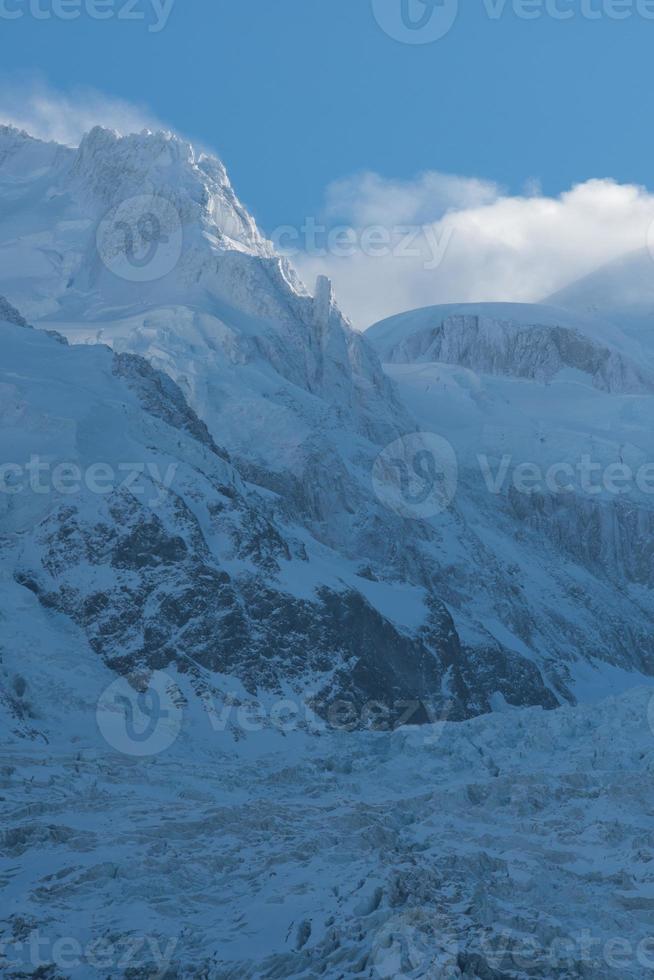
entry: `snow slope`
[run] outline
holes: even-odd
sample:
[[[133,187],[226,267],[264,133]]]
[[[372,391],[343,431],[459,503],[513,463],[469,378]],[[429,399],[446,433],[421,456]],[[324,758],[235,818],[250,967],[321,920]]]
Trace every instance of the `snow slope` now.
[[[603,463],[649,461],[648,413],[654,376],[646,359],[615,325],[539,307],[448,308],[403,315],[359,337],[341,315],[326,279],[310,297],[286,262],[273,253],[236,197],[221,163],[168,133],[123,137],[95,128],[76,150],[43,143],[6,128],[0,134],[0,198],[7,203],[0,220],[0,287],[42,328],[61,332],[76,345],[109,344],[116,353],[141,356],[171,377],[216,444],[226,448],[243,481],[257,486],[286,548],[293,537],[314,555],[307,569],[276,562],[286,612],[327,589],[355,588],[348,643],[357,651],[360,602],[398,630],[395,656],[406,642],[423,661],[439,698],[454,695],[462,716],[490,710],[497,694],[517,704],[551,705],[576,698],[578,672],[597,660],[638,677],[654,673],[654,653],[649,626],[652,611],[649,500],[629,508],[627,500],[489,493],[475,457],[486,450],[495,472],[506,449],[520,462],[531,460],[535,440],[544,464],[595,451]],[[458,486],[448,509],[421,518],[393,505],[399,491],[385,453],[418,430],[446,435],[457,457]],[[164,245],[135,260],[133,237],[152,239],[155,223]],[[375,345],[402,393],[399,399],[374,349]],[[154,630],[152,648],[165,644],[165,632]],[[402,593],[411,595],[410,607],[396,600]]]
[[[493,563],[487,548],[454,511],[436,522],[407,520],[380,501],[371,481],[375,462],[383,448],[418,427],[397,398],[372,347],[343,319],[326,280],[319,281],[313,298],[299,284],[289,266],[265,243],[233,194],[221,164],[169,134],[145,134],[122,138],[97,128],[86,137],[78,150],[58,149],[7,129],[0,136],[5,147],[0,166],[0,196],[12,203],[0,222],[0,286],[12,301],[22,303],[37,326],[62,332],[73,344],[109,344],[115,352],[137,354],[172,377],[217,444],[226,448],[243,479],[266,491],[276,521],[291,523],[337,556],[338,571],[280,569],[285,591],[299,600],[338,579],[347,582],[352,572],[365,579],[366,600],[384,620],[398,621],[397,590],[411,594],[412,622],[399,622],[409,644],[422,651],[424,629],[431,654],[424,654],[438,697],[453,693],[463,715],[489,709],[495,692],[518,703],[551,705],[571,696],[565,677],[548,677],[558,656],[529,651],[520,641],[505,645],[506,628],[493,635],[479,621],[479,609],[489,603],[505,607],[494,573],[479,592],[478,575],[452,589],[447,567],[454,562],[468,575],[473,563]],[[169,246],[180,250],[171,267],[166,249],[139,280],[127,267],[131,244],[125,229],[145,194]],[[359,648],[355,628],[349,642]],[[489,619],[503,619],[499,608]],[[458,623],[468,639],[461,642]]]
[[[514,563],[514,581],[535,612],[530,627],[513,630],[500,616],[491,628],[497,637],[516,644],[516,633],[531,648],[548,604],[556,613],[558,640],[550,635],[545,642],[551,651],[567,633],[572,650],[587,647],[587,638],[593,634],[594,650],[608,657],[626,640],[631,652],[620,666],[633,657],[642,671],[652,672],[646,622],[651,615],[653,503],[650,485],[637,479],[654,460],[654,405],[646,359],[636,359],[631,341],[609,322],[549,307],[485,304],[428,308],[397,316],[372,327],[367,333],[421,428],[446,438],[456,451],[459,468],[458,506],[507,570]],[[629,466],[633,480],[616,484],[611,478],[621,466]],[[488,627],[495,617],[489,610],[478,618]],[[594,471],[583,480],[584,460],[590,461]],[[602,624],[602,637],[595,632],[593,622]]]
[[[0,499],[0,551],[7,581],[21,587],[60,623],[78,627],[84,645],[116,672],[132,676],[170,667],[191,676],[193,697],[237,695],[243,699],[292,691],[324,716],[335,701],[345,697],[360,711],[371,698],[384,699],[390,710],[403,699],[415,699],[422,719],[430,703],[437,710],[442,675],[449,670],[459,681],[458,713],[468,714],[481,693],[467,690],[456,634],[445,606],[409,588],[410,610],[394,608],[388,618],[375,607],[385,605],[384,589],[361,577],[357,566],[318,542],[279,508],[269,491],[247,483],[170,380],[135,355],[117,354],[102,346],[72,346],[23,324],[0,321],[0,452],[3,463]],[[14,669],[6,665],[3,730],[35,738],[52,736],[50,714],[37,698],[34,718],[14,696]],[[15,666],[26,698],[39,679]]]
[[[355,335],[322,279],[311,297],[262,236],[232,190],[222,164],[167,133],[121,137],[96,128],[77,149],[43,143],[5,127],[0,132],[0,296],[0,414],[0,810],[0,972],[9,978],[307,978],[640,978],[653,972],[654,840],[651,827],[653,509],[648,488],[617,495],[605,483],[593,494],[582,486],[517,489],[514,466],[527,462],[542,469],[590,457],[601,469],[652,462],[652,363],[644,343],[612,319],[549,307],[473,306],[414,311]],[[433,508],[414,479],[399,494],[397,469],[444,462],[420,431],[447,438],[457,466],[448,507]],[[154,248],[134,252],[135,232]]]
[[[625,255],[559,291],[547,301],[575,312],[600,313],[604,316],[618,316],[639,310],[650,317],[650,336],[654,311],[654,285],[652,281],[652,273],[654,269],[654,257],[648,248]]]
[[[324,735],[253,733],[234,743],[231,735],[185,724],[183,737],[165,755],[141,761],[100,749],[84,731],[68,747],[16,744],[2,750],[0,867],[3,895],[0,928],[5,976],[97,977],[254,978],[464,978],[468,980],[584,977],[602,980],[642,979],[652,974],[652,908],[654,901],[654,840],[651,817],[652,742],[650,693],[634,691],[592,707],[516,710],[467,722],[384,734]]]
[[[654,241],[650,248],[630,253],[563,289],[547,300],[569,310],[574,316],[590,315],[595,318],[600,315],[618,328],[648,364],[654,363]]]
[[[398,363],[418,361],[454,363],[487,374],[522,377],[548,382],[566,369],[586,374],[594,386],[603,390],[634,393],[654,391],[654,374],[645,358],[645,351],[614,324],[599,317],[569,312],[562,308],[538,305],[490,303],[439,306],[397,315],[370,328],[366,333],[384,361]]]

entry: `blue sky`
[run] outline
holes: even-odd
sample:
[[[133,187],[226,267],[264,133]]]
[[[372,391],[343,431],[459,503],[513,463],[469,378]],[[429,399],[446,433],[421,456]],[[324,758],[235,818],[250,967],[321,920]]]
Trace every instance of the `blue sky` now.
[[[3,78],[26,78],[37,72],[59,91],[86,84],[110,95],[144,103],[157,116],[217,149],[227,164],[238,191],[266,229],[316,213],[328,182],[367,168],[392,178],[409,178],[426,168],[494,180],[516,194],[530,177],[539,179],[545,192],[553,195],[590,176],[610,176],[619,180],[651,183],[654,131],[644,109],[652,100],[654,25],[635,14],[620,22],[605,16],[593,22],[580,15],[560,23],[545,14],[534,21],[519,18],[508,4],[501,19],[491,21],[481,0],[462,0],[457,22],[445,38],[423,46],[400,43],[384,33],[373,16],[370,0],[176,0],[165,29],[153,34],[144,21],[95,20],[84,13],[75,21],[37,20],[29,11],[30,1],[47,9],[53,0],[2,0],[5,10],[26,6],[23,18],[1,21]],[[137,0],[137,10],[150,10],[150,0]]]
[[[302,232],[290,255],[309,287],[318,273],[332,276],[342,308],[360,328],[391,313],[434,303],[470,301],[539,301],[626,254],[648,248],[654,259],[653,128],[645,111],[653,96],[654,0],[346,0],[0,0],[2,63],[0,70],[0,117],[45,136],[102,123],[126,131],[159,120],[222,156],[239,195],[273,241],[280,225],[302,229],[309,217],[332,227],[342,221],[354,229],[358,251],[345,259],[330,246],[324,255],[309,246]],[[374,224],[383,224],[391,243],[386,255],[371,255],[361,240]],[[408,223],[420,230],[419,245],[408,256],[400,229]],[[401,26],[402,3],[411,17],[426,20],[422,32]],[[432,43],[404,43],[427,40],[441,29],[442,37]]]

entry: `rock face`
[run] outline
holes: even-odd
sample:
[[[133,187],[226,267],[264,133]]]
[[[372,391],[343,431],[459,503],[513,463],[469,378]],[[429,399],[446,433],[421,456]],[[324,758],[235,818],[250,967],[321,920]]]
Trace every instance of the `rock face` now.
[[[248,486],[187,403],[174,382],[136,355],[114,354],[106,348],[67,348],[44,334],[7,321],[2,324],[2,457],[7,460],[18,425],[37,434],[27,458],[14,457],[24,476],[11,474],[2,497],[2,557],[17,584],[31,593],[49,615],[67,617],[110,670],[131,676],[171,668],[190,677],[197,697],[229,693],[234,684],[252,700],[262,692],[278,696],[290,690],[305,698],[317,715],[328,720],[341,703],[349,709],[348,727],[371,724],[370,704],[378,704],[375,724],[393,725],[409,711],[413,724],[439,717],[444,710],[459,719],[487,708],[497,688],[517,703],[555,704],[535,667],[526,664],[515,687],[510,657],[502,657],[502,669],[476,678],[475,662],[463,648],[446,607],[434,595],[425,609],[424,623],[412,632],[400,628],[369,602],[337,553],[330,553],[286,523],[263,490]],[[26,481],[27,464],[36,452],[43,465],[40,489]],[[78,487],[57,484],[57,466],[76,466]],[[306,575],[316,586],[303,595],[283,584]],[[114,477],[95,486],[89,475],[97,465],[109,467]],[[313,568],[320,559],[325,582]],[[15,724],[21,721],[17,707],[11,709]],[[450,687],[446,698],[442,692],[446,676]],[[57,421],[66,412],[66,425]]]
[[[596,398],[630,398],[623,411],[635,412],[649,393],[648,374],[608,338],[595,339],[574,322],[452,310],[437,323],[419,316],[416,330],[374,329],[369,339],[354,332],[338,308],[329,281],[319,279],[313,298],[261,234],[235,195],[221,163],[168,133],[121,137],[96,128],[74,149],[42,143],[7,128],[0,130],[0,196],[13,202],[0,216],[0,289],[39,330],[24,330],[10,313],[2,331],[2,424],[7,430],[6,459],[40,454],[56,463],[139,465],[134,485],[121,481],[107,493],[3,496],[3,547],[15,581],[49,616],[60,616],[111,670],[129,674],[169,667],[192,676],[195,695],[242,686],[242,697],[283,693],[289,685],[324,717],[338,700],[352,703],[357,725],[370,724],[365,705],[378,700],[394,723],[402,701],[415,704],[414,720],[469,717],[505,704],[551,707],[584,694],[578,671],[598,661],[614,670],[654,672],[654,656],[646,629],[652,613],[649,591],[618,593],[625,581],[646,582],[647,549],[618,560],[648,515],[601,518],[608,535],[599,550],[573,537],[597,526],[597,504],[571,505],[567,516],[547,503],[492,495],[480,482],[472,448],[492,450],[492,466],[507,446],[521,452],[520,424],[487,411],[496,395],[487,391],[490,376],[540,392],[564,372],[585,380]],[[444,433],[444,419],[459,462],[458,490],[449,508],[421,518],[390,506],[373,479],[381,452],[420,429]],[[432,371],[438,402],[425,411],[399,373]],[[18,412],[29,419],[30,438],[21,444],[11,428]],[[556,432],[543,432],[530,424],[557,459]],[[57,345],[47,331],[63,335],[72,346]],[[477,441],[459,442],[471,424]],[[493,439],[478,441],[486,422]]]
[[[362,337],[352,332],[324,279],[311,297],[270,247],[234,194],[222,165],[169,134],[117,135],[94,129],[77,150],[46,143],[0,128],[0,311],[0,853],[3,857],[0,962],[2,977],[346,977],[523,977],[629,977],[643,977],[643,958],[609,963],[601,939],[648,944],[652,904],[651,691],[635,691],[594,703],[654,676],[652,565],[654,426],[651,362],[607,324],[542,308],[415,311]],[[80,940],[80,961],[70,974],[71,939]]]
[[[24,327],[28,326],[27,322],[21,315],[4,297],[0,296],[0,320],[5,322]]]
[[[589,653],[591,644],[600,657],[629,670],[629,664],[650,675],[654,650],[647,625],[652,609],[652,535],[654,512],[652,490],[654,401],[650,387],[651,361],[619,328],[605,321],[548,307],[482,304],[419,310],[383,321],[367,333],[421,427],[447,438],[457,451],[459,471],[458,507],[468,524],[466,535],[479,534],[481,556],[489,544],[493,553],[482,558],[491,592],[502,599],[501,621],[529,648],[542,644],[563,661],[579,652]],[[456,599],[445,584],[443,598],[461,607],[462,592],[469,595],[474,585],[455,561]],[[487,626],[491,616],[479,617]]]
[[[467,367],[479,373],[522,378],[549,383],[562,371],[570,369],[586,375],[594,386],[603,391],[629,393],[654,393],[654,380],[618,352],[584,335],[578,330],[558,325],[526,324],[490,316],[455,314],[441,318],[437,313],[432,324],[414,332],[383,352],[388,363],[440,362]]]

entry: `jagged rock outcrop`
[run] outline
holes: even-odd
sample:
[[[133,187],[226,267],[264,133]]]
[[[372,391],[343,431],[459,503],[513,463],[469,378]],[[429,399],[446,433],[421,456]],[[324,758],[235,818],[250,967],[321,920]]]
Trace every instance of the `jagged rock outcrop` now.
[[[121,137],[96,128],[77,149],[39,143],[11,130],[0,132],[0,180],[18,196],[10,221],[0,213],[0,245],[22,255],[9,274],[0,269],[0,286],[41,330],[59,330],[71,344],[70,364],[79,364],[80,344],[113,349],[110,373],[132,396],[122,440],[139,431],[140,445],[158,448],[159,477],[147,484],[160,493],[163,472],[180,462],[180,438],[198,468],[197,452],[230,469],[213,475],[204,491],[186,481],[178,508],[122,515],[123,498],[91,502],[92,518],[62,509],[21,514],[5,506],[11,532],[30,523],[48,537],[59,520],[112,570],[107,584],[74,562],[61,575],[82,581],[68,592],[45,568],[46,539],[18,571],[84,632],[105,660],[127,670],[130,663],[161,664],[160,651],[182,661],[180,635],[190,636],[208,670],[234,669],[244,680],[259,673],[275,686],[284,675],[284,656],[309,676],[330,664],[333,690],[324,676],[315,690],[346,691],[358,701],[387,684],[394,697],[406,682],[421,698],[433,687],[437,702],[453,699],[460,717],[506,702],[548,706],[577,697],[576,664],[600,657],[623,669],[654,670],[650,648],[628,649],[644,632],[651,613],[648,595],[617,596],[613,579],[581,553],[564,567],[554,530],[544,535],[482,487],[458,436],[472,406],[477,432],[493,427],[492,398],[469,366],[521,385],[555,384],[562,373],[585,381],[597,396],[648,392],[647,373],[607,338],[594,338],[573,323],[480,311],[417,323],[394,340],[424,370],[432,356],[452,357],[467,383],[453,381],[435,419],[405,407],[378,356],[376,330],[367,338],[355,333],[339,310],[328,280],[319,280],[313,298],[261,234],[236,197],[221,164],[169,133]],[[432,518],[410,519],[377,495],[371,475],[383,448],[419,428],[443,432],[441,419],[454,421],[452,439],[460,465],[458,490],[448,509]],[[163,236],[178,249],[173,262],[141,270],[153,254],[152,217],[160,215]],[[431,642],[423,635],[437,606],[451,617],[454,639]],[[128,267],[140,234],[139,217],[149,219],[138,281]],[[133,548],[155,564],[129,569],[115,564],[115,556]],[[133,530],[107,553],[101,545],[115,521]],[[500,457],[515,426],[515,415],[497,426]],[[279,662],[272,669],[258,636],[270,631]],[[94,424],[83,420],[81,445],[101,445]],[[366,631],[387,637],[377,655]],[[184,583],[179,603],[168,600],[177,578]],[[337,625],[347,608],[347,635],[339,639]],[[227,618],[242,639],[230,648]],[[281,634],[302,623],[285,648]],[[56,430],[44,412],[35,425]],[[154,579],[165,572],[166,588],[158,592]],[[193,543],[179,530],[195,524]],[[159,569],[155,558],[158,547],[167,558]],[[106,609],[97,597],[105,592],[112,597]]]
[[[44,333],[6,322],[2,327],[3,357],[0,379],[5,388],[5,414],[0,413],[0,447],[11,444],[8,406],[22,405],[21,424],[39,431],[41,417],[55,420],[65,406],[69,421],[62,432],[55,426],[33,445],[42,460],[43,493],[26,481],[27,460],[16,464],[23,473],[0,499],[0,551],[17,584],[34,595],[48,615],[63,616],[78,627],[102,662],[118,673],[132,676],[171,668],[192,678],[197,695],[225,689],[226,677],[255,700],[262,692],[278,696],[292,688],[300,697],[311,685],[310,704],[319,716],[329,719],[338,703],[346,703],[356,729],[374,723],[367,705],[378,703],[384,725],[393,726],[409,712],[412,723],[426,722],[446,711],[456,719],[487,709],[495,690],[518,703],[555,704],[535,667],[504,657],[514,670],[490,671],[477,686],[474,659],[462,646],[446,607],[433,596],[422,627],[412,632],[397,626],[356,589],[356,574],[341,581],[338,555],[319,554],[319,547],[282,522],[264,492],[246,485],[224,452],[219,449],[174,382],[136,355],[116,354],[105,348],[63,348]],[[53,476],[60,464],[78,469],[77,487],[59,486]],[[284,579],[311,576],[317,585],[303,595],[284,587]],[[112,472],[114,484],[90,485],[87,475],[99,464]],[[327,560],[334,567],[325,584],[315,564]],[[91,420],[101,410],[101,428]],[[38,389],[38,415],[33,403]]]
[[[519,649],[541,649],[546,661],[569,662],[569,676],[548,674],[558,695],[569,696],[584,659],[598,657],[621,669],[654,673],[654,650],[647,621],[654,612],[652,585],[652,533],[654,529],[652,482],[654,399],[648,381],[649,361],[642,357],[636,370],[633,344],[608,323],[553,308],[498,304],[465,305],[412,311],[375,325],[367,334],[423,429],[449,441],[457,456],[459,479],[455,505],[466,522],[465,531],[447,536],[451,556],[460,540],[482,576],[469,572],[462,554],[451,558],[448,575],[441,575],[436,587],[453,612],[483,606],[474,629],[483,648],[479,628],[499,618],[504,629],[489,632],[507,644],[506,628]]]
[[[4,297],[0,296],[0,322],[5,322],[24,327],[28,326],[27,322],[22,316]]]
[[[654,393],[654,380],[623,355],[567,326],[520,323],[490,316],[456,314],[442,317],[436,312],[432,318],[427,314],[424,319],[424,326],[385,350],[384,357],[390,363],[441,362],[463,366],[482,373],[550,382],[562,371],[570,369],[587,375],[595,387],[608,392]]]

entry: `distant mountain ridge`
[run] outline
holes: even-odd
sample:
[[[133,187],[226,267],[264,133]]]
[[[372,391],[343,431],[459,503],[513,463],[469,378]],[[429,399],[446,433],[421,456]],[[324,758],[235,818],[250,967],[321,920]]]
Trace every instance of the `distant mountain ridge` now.
[[[551,295],[545,302],[579,312],[594,312],[609,316],[636,310],[648,311],[654,318],[654,254],[647,248],[629,253]]]
[[[365,336],[377,346],[384,360],[391,363],[440,362],[461,365],[485,374],[510,376],[549,382],[562,370],[571,369],[586,374],[594,386],[607,391],[641,393],[654,391],[654,372],[650,375],[633,360],[623,355],[614,344],[596,337],[593,328],[589,330],[561,310],[546,307],[505,304],[465,304],[461,306],[436,307],[393,317],[370,328]]]

